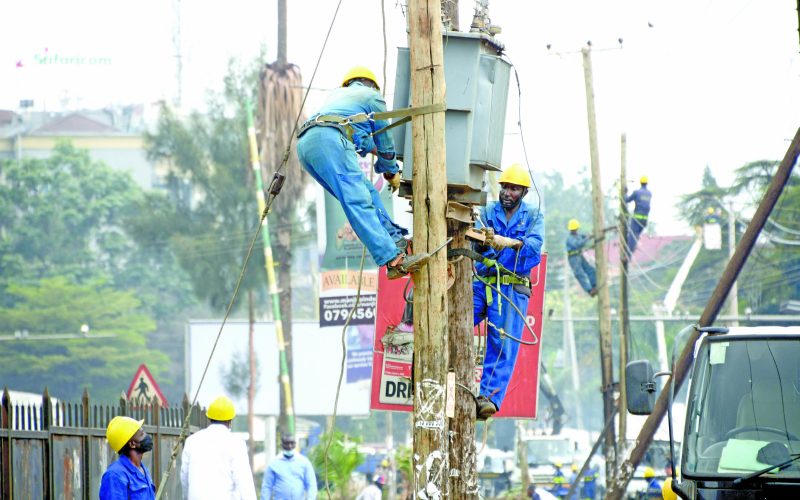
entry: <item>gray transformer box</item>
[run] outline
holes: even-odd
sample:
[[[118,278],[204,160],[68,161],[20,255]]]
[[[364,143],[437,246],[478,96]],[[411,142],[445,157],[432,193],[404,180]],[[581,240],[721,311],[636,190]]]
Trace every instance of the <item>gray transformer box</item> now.
[[[443,39],[446,94],[446,153],[448,194],[449,200],[472,205],[482,205],[486,203],[485,180],[487,170],[500,171],[511,64],[501,58],[503,47],[490,36],[478,33],[446,32]],[[412,144],[411,123],[391,129],[398,157],[403,163],[401,196],[411,197],[412,166]],[[394,110],[410,106],[410,56],[408,48],[399,48],[398,53],[394,100]]]

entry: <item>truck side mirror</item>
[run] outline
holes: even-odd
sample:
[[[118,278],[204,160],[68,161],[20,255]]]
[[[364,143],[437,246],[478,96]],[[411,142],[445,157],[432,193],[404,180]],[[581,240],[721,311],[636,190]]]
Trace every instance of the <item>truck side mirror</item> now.
[[[626,393],[627,409],[631,414],[638,415],[649,415],[653,410],[655,402],[655,394],[656,386],[654,380],[654,372],[648,360],[638,360],[627,363],[625,372],[626,376]]]

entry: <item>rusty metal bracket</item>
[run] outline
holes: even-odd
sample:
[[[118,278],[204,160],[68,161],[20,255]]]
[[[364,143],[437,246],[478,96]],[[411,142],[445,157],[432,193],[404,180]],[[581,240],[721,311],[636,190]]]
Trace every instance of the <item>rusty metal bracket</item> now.
[[[471,207],[457,202],[448,201],[447,207],[446,218],[456,220],[468,224],[472,224],[474,221],[473,213]]]

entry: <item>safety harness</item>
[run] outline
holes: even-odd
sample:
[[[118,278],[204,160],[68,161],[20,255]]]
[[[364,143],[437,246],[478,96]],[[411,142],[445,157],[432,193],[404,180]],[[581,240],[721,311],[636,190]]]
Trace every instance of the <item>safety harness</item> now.
[[[351,124],[399,118],[400,119],[370,134],[372,136],[378,135],[390,129],[408,122],[415,116],[445,111],[447,106],[443,103],[433,104],[415,107],[403,108],[396,110],[381,112],[359,113],[348,116],[325,114],[318,115],[308,120],[298,129],[297,135],[298,139],[309,129],[316,126],[331,127],[336,128],[351,141],[355,130]]]

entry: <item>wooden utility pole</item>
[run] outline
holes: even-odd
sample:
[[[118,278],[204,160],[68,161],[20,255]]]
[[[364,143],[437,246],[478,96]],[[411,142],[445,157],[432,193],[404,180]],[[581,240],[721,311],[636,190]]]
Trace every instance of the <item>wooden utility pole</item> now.
[[[601,183],[594,100],[590,48],[582,48],[584,71],[591,161],[593,216],[598,299],[599,333],[602,379],[602,389],[604,408],[604,422],[612,418],[615,405],[613,391],[613,370],[609,286],[607,260],[604,238],[604,224],[603,195]],[[613,479],[615,470],[615,441],[613,428],[605,435],[604,449],[606,472],[606,484],[608,489]]]
[[[788,149],[747,228],[739,241],[734,254],[728,263],[698,322],[699,327],[712,325],[723,306],[724,302],[746,261],[760,233],[790,177],[793,168],[800,154],[800,129],[798,129],[791,144]],[[619,475],[607,491],[606,500],[620,500],[624,495],[632,474],[641,461],[653,438],[654,433],[660,424],[667,409],[668,390],[659,394],[652,412],[645,422],[636,440],[636,444],[625,461],[621,463]],[[675,365],[674,372],[666,384],[674,383],[677,394],[693,361],[694,346],[699,336],[695,330],[687,341]]]
[[[630,328],[628,298],[628,260],[624,258],[626,245],[628,221],[627,203],[625,201],[627,180],[626,179],[626,134],[622,133],[621,138],[621,151],[620,196],[619,228],[620,258],[620,337],[619,386],[620,390],[619,407],[626,408],[625,369],[628,359],[628,350],[630,334]],[[619,423],[618,456],[622,455],[625,451],[627,433],[626,424],[627,411],[620,411],[619,416]]]
[[[447,258],[444,250],[431,256],[426,266],[414,275],[414,328],[415,336],[413,438],[413,486],[415,498],[440,498],[448,496],[448,422],[445,415],[448,348]],[[445,242],[447,237],[446,216],[447,196],[445,134],[445,115],[443,111],[412,117],[413,192],[414,252],[430,252]],[[416,107],[445,102],[445,84],[440,0],[411,0],[408,4],[411,90],[411,106]]]
[[[729,201],[727,209],[728,213],[728,234],[729,258],[732,258],[734,254],[736,242],[736,232],[735,215],[733,211],[733,202]],[[736,282],[734,281],[731,287],[728,299],[729,301],[729,316],[738,317],[738,288]],[[739,326],[738,320],[731,321],[731,326]]]
[[[471,387],[474,379],[475,356],[474,349],[472,266],[468,259],[463,258],[447,266],[454,282],[447,294],[448,306],[449,371],[454,375],[457,388],[454,393],[454,412],[449,424],[449,493],[451,498],[468,499],[477,499],[479,487],[477,476],[475,436],[475,418],[476,406],[471,393],[457,387]],[[465,234],[472,225],[452,218],[447,220],[447,235],[453,239],[448,248],[471,248]],[[458,0],[441,0],[444,27],[449,30],[458,30]]]

